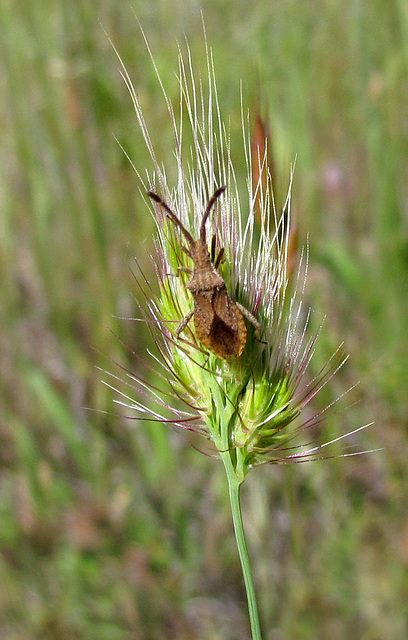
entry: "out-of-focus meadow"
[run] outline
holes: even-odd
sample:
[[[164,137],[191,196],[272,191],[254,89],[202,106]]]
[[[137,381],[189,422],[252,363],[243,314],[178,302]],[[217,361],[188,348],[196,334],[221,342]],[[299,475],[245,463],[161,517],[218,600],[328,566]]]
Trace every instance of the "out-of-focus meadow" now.
[[[142,324],[117,318],[138,316],[137,287],[131,272],[135,254],[146,270],[154,225],[139,192],[140,182],[115,137],[141,173],[152,167],[107,33],[121,53],[141,101],[159,159],[165,163],[171,185],[174,141],[165,103],[135,17],[128,3],[3,0],[0,5],[0,170],[1,331],[0,338],[0,636],[2,640],[64,639],[137,640],[243,640],[249,637],[245,600],[221,466],[215,459],[198,454],[181,436],[158,424],[138,424],[114,416],[113,393],[101,383],[101,369],[116,370],[112,361],[144,376],[148,375],[132,351],[142,355],[151,344]],[[230,125],[238,182],[247,179],[242,150],[240,79],[245,103],[254,117],[259,110],[270,125],[277,199],[282,204],[289,180],[290,165],[297,155],[292,206],[301,244],[310,243],[310,266],[306,294],[315,327],[326,317],[314,364],[318,368],[342,340],[353,357],[325,393],[326,404],[360,379],[349,398],[353,406],[323,427],[328,437],[376,420],[359,438],[360,449],[384,448],[381,452],[359,457],[258,469],[249,475],[244,488],[244,514],[259,597],[265,640],[401,640],[408,637],[408,433],[408,4],[403,0],[228,2],[224,0],[159,2],[142,1],[134,5],[170,97],[177,108],[177,44],[187,36],[196,70],[206,76],[205,50],[200,9],[204,12],[208,42],[213,50],[221,108]]]

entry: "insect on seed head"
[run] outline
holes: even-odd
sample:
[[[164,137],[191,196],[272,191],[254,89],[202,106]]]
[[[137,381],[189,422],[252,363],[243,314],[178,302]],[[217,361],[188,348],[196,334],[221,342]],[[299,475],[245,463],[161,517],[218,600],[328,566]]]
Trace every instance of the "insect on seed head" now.
[[[233,300],[227,291],[225,283],[216,268],[221,260],[217,259],[214,266],[207,248],[205,224],[217,199],[225,192],[227,186],[222,186],[216,190],[209,200],[201,221],[199,238],[195,240],[179,219],[162,198],[150,190],[147,195],[165,209],[167,217],[180,229],[190,245],[191,251],[190,256],[194,263],[193,274],[187,286],[194,299],[194,307],[180,323],[176,331],[177,338],[186,327],[193,317],[197,337],[206,348],[219,358],[224,358],[241,355],[246,345],[247,331],[243,317],[243,313],[259,330],[259,324],[247,310]]]

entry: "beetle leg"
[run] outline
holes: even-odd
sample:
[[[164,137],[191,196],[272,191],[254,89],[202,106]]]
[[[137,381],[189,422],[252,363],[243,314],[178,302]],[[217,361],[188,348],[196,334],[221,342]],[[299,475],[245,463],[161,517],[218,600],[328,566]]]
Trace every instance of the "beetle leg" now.
[[[210,254],[211,260],[214,264],[215,260],[216,242],[216,236],[217,235],[213,234],[211,242],[211,247]]]
[[[257,319],[243,306],[240,303],[236,302],[235,304],[241,312],[247,319],[255,328],[256,329],[255,333],[255,337],[263,344],[268,344],[262,340],[259,340],[259,336],[261,331],[261,326]]]
[[[184,253],[189,257],[192,259],[193,259],[191,252],[185,245],[181,245],[181,248]]]
[[[165,275],[168,277],[179,277],[179,272],[188,273],[186,274],[192,275],[193,271],[187,267],[181,266],[177,268],[177,272],[175,273],[166,273]]]
[[[220,250],[216,260],[215,259],[214,265],[217,270],[219,266],[223,259],[224,255],[224,248],[223,246]]]
[[[180,333],[184,330],[189,322],[193,316],[195,311],[193,308],[182,320],[178,326],[175,333],[176,337],[178,338]]]
[[[212,237],[210,254],[211,260],[213,263],[216,269],[218,268],[224,256],[224,248],[220,249],[217,258],[216,255],[216,236],[215,233]]]

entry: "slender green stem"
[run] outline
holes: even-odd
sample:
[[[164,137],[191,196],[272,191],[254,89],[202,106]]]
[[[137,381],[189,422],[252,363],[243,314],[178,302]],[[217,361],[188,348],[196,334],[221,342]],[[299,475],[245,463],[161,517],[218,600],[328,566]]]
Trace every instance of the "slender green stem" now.
[[[238,549],[244,580],[247,597],[249,614],[252,636],[252,640],[262,640],[257,604],[252,574],[243,525],[240,498],[240,490],[242,479],[238,477],[231,462],[230,456],[227,453],[221,456],[223,460],[227,475],[231,508],[234,528]]]

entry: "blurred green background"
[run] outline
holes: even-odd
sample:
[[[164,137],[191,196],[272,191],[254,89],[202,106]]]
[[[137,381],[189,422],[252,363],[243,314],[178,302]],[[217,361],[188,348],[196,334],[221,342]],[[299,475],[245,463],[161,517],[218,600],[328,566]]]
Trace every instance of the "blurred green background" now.
[[[106,31],[121,53],[141,100],[158,156],[172,176],[173,140],[166,109],[131,5],[113,0],[86,2],[3,0],[0,5],[0,259],[1,269],[0,400],[0,640],[66,639],[113,640],[243,640],[249,638],[245,600],[220,463],[191,449],[182,437],[156,424],[136,424],[103,412],[114,412],[113,395],[100,381],[103,375],[96,367],[114,370],[112,360],[145,376],[147,372],[131,351],[143,354],[149,343],[141,325],[115,318],[137,316],[137,288],[130,270],[134,255],[147,262],[153,224],[139,193],[140,182],[113,136],[119,140],[140,172],[152,168]],[[201,8],[214,57],[222,112],[231,118],[232,154],[242,157],[239,81],[243,79],[245,103],[255,114],[259,104],[270,125],[278,202],[285,196],[291,162],[297,156],[292,206],[303,245],[309,236],[311,261],[307,291],[315,325],[327,316],[315,361],[317,368],[342,340],[353,357],[320,402],[330,401],[358,379],[362,381],[349,400],[358,404],[326,426],[327,434],[346,432],[374,419],[376,423],[358,439],[359,449],[384,448],[380,453],[296,466],[262,468],[250,474],[244,488],[245,519],[259,596],[265,640],[401,640],[408,637],[408,475],[407,452],[408,326],[408,7],[406,0],[237,1],[207,0],[202,2],[145,0],[133,3],[173,103],[177,105],[177,42],[188,38],[196,68],[206,75]],[[239,180],[245,180],[245,166],[240,159],[236,167]]]

